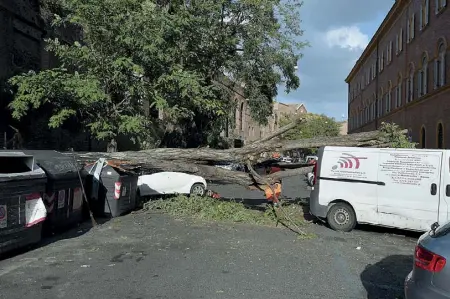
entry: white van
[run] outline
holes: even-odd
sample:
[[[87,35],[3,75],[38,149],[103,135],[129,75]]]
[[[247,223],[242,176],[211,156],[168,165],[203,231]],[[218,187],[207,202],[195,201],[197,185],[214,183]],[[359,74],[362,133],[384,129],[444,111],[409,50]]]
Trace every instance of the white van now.
[[[411,149],[387,149],[344,147],[327,147],[319,148],[318,155],[318,162],[315,168],[315,180],[310,199],[310,212],[318,218],[326,220],[332,229],[343,231],[351,231],[357,223],[362,223],[418,231],[428,231],[431,224],[437,221],[443,223],[449,220],[450,186],[450,151],[446,150]]]

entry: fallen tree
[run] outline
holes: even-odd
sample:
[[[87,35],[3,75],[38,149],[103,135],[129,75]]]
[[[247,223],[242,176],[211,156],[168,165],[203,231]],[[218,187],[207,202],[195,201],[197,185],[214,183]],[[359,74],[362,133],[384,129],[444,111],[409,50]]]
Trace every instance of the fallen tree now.
[[[295,169],[287,169],[280,164],[276,165],[284,170],[269,175],[261,176],[256,174],[252,166],[258,163],[266,161],[271,158],[270,153],[296,149],[313,148],[324,146],[383,147],[390,146],[397,141],[392,139],[404,136],[405,131],[400,130],[395,124],[384,124],[381,130],[334,137],[322,137],[289,141],[284,141],[279,138],[284,133],[293,128],[301,122],[307,121],[307,119],[300,118],[266,137],[241,148],[221,150],[206,148],[192,149],[170,148],[161,148],[139,151],[131,151],[108,153],[99,152],[75,153],[75,157],[82,163],[91,163],[100,158],[105,158],[125,169],[134,170],[143,173],[151,173],[163,171],[176,171],[199,175],[210,181],[225,183],[233,183],[245,186],[273,184],[283,178],[310,172],[312,167],[306,164],[300,165]],[[232,162],[247,165],[248,172],[229,170],[213,166],[218,162]]]

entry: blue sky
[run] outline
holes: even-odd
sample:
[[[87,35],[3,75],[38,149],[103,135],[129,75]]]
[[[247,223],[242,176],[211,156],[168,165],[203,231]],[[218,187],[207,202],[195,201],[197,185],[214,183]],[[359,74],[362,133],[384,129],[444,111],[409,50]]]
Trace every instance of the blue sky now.
[[[300,12],[304,34],[301,39],[309,42],[311,46],[302,50],[303,56],[298,65],[298,73],[301,83],[300,88],[287,94],[280,86],[277,101],[287,103],[304,103],[309,112],[322,113],[340,120],[347,117],[347,85],[344,81],[356,61],[390,9],[396,0],[305,0]]]

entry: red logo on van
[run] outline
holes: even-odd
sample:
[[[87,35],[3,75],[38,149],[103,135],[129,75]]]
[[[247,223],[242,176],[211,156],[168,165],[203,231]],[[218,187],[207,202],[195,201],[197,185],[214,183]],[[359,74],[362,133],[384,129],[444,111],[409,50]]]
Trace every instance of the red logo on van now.
[[[341,157],[339,157],[338,164],[338,165],[333,166],[333,169],[341,168],[354,169],[359,169],[360,165],[360,160],[365,159],[367,159],[367,157],[357,157],[353,155],[347,153],[343,153]]]

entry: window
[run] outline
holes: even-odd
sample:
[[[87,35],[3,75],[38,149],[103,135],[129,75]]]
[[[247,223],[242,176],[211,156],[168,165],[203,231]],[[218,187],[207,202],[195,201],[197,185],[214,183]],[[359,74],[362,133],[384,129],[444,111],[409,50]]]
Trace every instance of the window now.
[[[384,51],[382,51],[379,59],[379,72],[382,72],[384,68],[385,60]]]
[[[415,31],[415,14],[412,14],[408,20],[407,23],[407,43],[409,43],[414,39]]]
[[[422,60],[422,67],[420,71],[419,69],[418,76],[418,96],[420,97],[426,94],[427,94],[427,90],[428,72],[428,60],[426,55],[425,55]]]
[[[428,25],[429,21],[429,0],[423,0],[421,7],[420,14],[420,30],[422,30]]]
[[[370,116],[369,112],[369,108],[367,105],[364,109],[364,113],[365,123],[368,123],[370,120],[369,116]]]
[[[377,94],[373,93],[371,105],[371,120],[374,120],[376,116],[375,110],[376,106],[375,107],[376,103],[376,95]]]
[[[407,94],[406,98],[407,100],[406,102],[408,103],[412,101],[414,97],[414,70],[412,66],[411,65],[409,75],[407,79]]]
[[[388,113],[390,112],[391,108],[392,89],[392,83],[393,82],[389,81],[388,86],[388,90],[385,96],[385,112]]]
[[[384,94],[383,93],[383,89],[381,89],[380,92],[377,103],[378,105],[377,109],[378,115],[377,115],[378,117],[382,116],[383,112],[382,107],[383,107],[382,102]]]
[[[387,64],[391,63],[392,61],[392,57],[393,43],[394,42],[390,41],[387,46],[387,52],[386,50],[387,56]]]
[[[395,107],[398,108],[401,106],[402,100],[402,76],[400,73],[398,76],[396,89],[395,90]]]
[[[447,1],[445,0],[435,0],[436,3],[435,8],[435,14],[437,14],[441,12],[447,5]]]
[[[399,54],[403,49],[403,28],[400,28],[399,41],[398,39],[399,43]]]
[[[443,149],[444,147],[444,131],[443,124],[439,122],[437,128],[437,148],[439,149]]]
[[[422,126],[420,134],[420,144],[421,148],[426,148],[426,131],[424,126]]]
[[[240,109],[239,112],[239,130],[241,133],[243,129],[244,115],[244,103],[241,103]]]
[[[446,84],[445,80],[446,75],[445,71],[446,67],[446,50],[445,43],[441,42],[438,49],[438,56],[435,61],[434,72],[434,88],[436,89]]]

